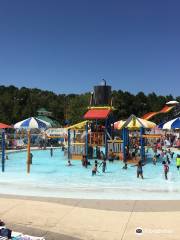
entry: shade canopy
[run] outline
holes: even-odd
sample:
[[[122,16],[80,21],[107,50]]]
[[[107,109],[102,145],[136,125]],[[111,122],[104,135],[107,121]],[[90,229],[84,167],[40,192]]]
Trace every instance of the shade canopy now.
[[[168,102],[165,104],[170,105],[175,105],[179,104],[179,102],[174,100]]]
[[[162,129],[168,130],[175,129],[180,129],[180,117],[179,117],[177,118],[176,118],[167,122],[163,124]]]
[[[109,114],[111,113],[111,109],[102,109],[98,108],[100,109],[92,109],[88,110],[84,116],[84,119],[91,120],[102,120],[108,118]]]
[[[88,121],[85,121],[78,123],[70,126],[64,129],[66,130],[70,129],[75,130],[77,129],[78,130],[84,129]]]
[[[23,128],[26,129],[46,129],[51,126],[50,125],[48,122],[46,122],[41,120],[37,118],[32,117],[27,119],[26,119],[15,124],[14,127],[14,128],[19,129]]]
[[[12,128],[12,126],[2,123],[0,123],[0,129]]]
[[[119,129],[119,130],[125,127],[131,130],[136,129],[140,129],[142,127],[147,129],[151,129],[157,126],[156,125],[156,124],[150,121],[144,119],[138,118],[134,115],[132,115],[125,121],[119,121],[119,125],[117,121],[114,126],[115,128],[115,129]],[[117,128],[116,127],[117,125]]]

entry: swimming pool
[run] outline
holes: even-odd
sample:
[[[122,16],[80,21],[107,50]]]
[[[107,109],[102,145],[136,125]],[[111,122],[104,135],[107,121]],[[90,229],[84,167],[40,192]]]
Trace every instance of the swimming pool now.
[[[157,163],[155,166],[151,163],[146,164],[143,169],[144,173],[144,180],[136,178],[136,167],[130,167],[129,165],[127,170],[122,170],[123,164],[120,160],[113,163],[107,162],[107,173],[102,173],[101,167],[98,169],[100,173],[92,177],[91,174],[92,165],[87,168],[83,168],[80,161],[76,160],[72,161],[73,165],[72,167],[67,167],[67,160],[63,152],[59,149],[55,149],[53,157],[50,157],[50,150],[43,150],[33,151],[33,163],[30,174],[26,174],[26,152],[13,153],[9,154],[9,160],[6,161],[5,172],[0,174],[0,193],[5,194],[11,194],[37,196],[59,197],[72,198],[95,199],[146,199],[144,200],[152,199],[156,200],[169,199],[180,199],[180,172],[177,171],[175,164],[175,158],[170,165],[169,179],[165,181],[163,173],[163,167],[161,163]]]

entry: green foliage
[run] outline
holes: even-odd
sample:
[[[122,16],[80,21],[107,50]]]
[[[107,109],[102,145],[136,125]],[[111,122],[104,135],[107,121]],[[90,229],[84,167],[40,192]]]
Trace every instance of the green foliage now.
[[[37,115],[37,110],[42,107],[44,107],[49,111],[53,112],[53,117],[63,124],[65,120],[70,120],[71,124],[79,122],[83,120],[83,115],[86,111],[89,104],[90,97],[90,93],[80,94],[68,94],[70,95],[60,94],[58,95],[52,92],[48,91],[43,91],[39,89],[30,89],[23,87],[19,89],[13,86],[6,87],[4,86],[0,86],[0,122],[4,122],[10,124],[12,124],[29,117]],[[170,95],[166,96],[158,96],[154,93],[146,95],[142,92],[137,93],[139,94],[134,95],[128,92],[118,91],[113,91],[113,104],[116,109],[115,112],[115,120],[124,119],[128,118],[132,114],[141,117],[146,113],[152,111],[158,111],[164,106],[166,102],[171,100],[174,98]],[[159,122],[159,116],[154,119]],[[180,101],[180,97],[176,97],[177,101]]]

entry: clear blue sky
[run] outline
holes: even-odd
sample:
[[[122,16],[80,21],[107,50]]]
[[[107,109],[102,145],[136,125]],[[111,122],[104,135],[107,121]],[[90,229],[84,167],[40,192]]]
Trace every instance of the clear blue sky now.
[[[108,0],[31,0],[27,1],[23,0],[0,0],[0,84],[33,87],[51,90],[57,93],[79,93],[91,90],[93,85],[99,83],[102,78],[106,79],[113,89],[120,89],[136,93],[140,91],[147,93],[154,91],[159,94],[172,94],[175,96],[180,95],[180,0]]]

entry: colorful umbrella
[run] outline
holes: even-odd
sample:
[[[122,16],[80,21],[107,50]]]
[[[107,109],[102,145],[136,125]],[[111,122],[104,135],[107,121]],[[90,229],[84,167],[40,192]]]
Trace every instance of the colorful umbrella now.
[[[26,119],[15,124],[14,127],[14,128],[19,129],[17,128],[33,129],[46,129],[51,126],[50,123],[44,121],[37,118],[32,117],[27,119]]]
[[[50,123],[44,121],[37,118],[32,117],[27,119],[26,119],[15,124],[14,127],[14,128],[18,129],[22,129],[23,128],[28,130],[28,137],[27,154],[27,173],[30,173],[30,167],[31,161],[30,152],[31,154],[30,149],[30,139],[31,141],[30,130],[33,129],[39,129],[43,130],[46,129],[51,126]]]
[[[156,127],[156,124],[150,121],[143,119],[135,117],[137,116],[131,115],[126,121],[122,121],[122,120],[117,122],[114,124],[114,128],[119,130],[125,126],[127,128],[131,130],[136,129],[140,129],[141,127],[149,129]]]
[[[167,130],[176,129],[180,129],[180,117],[176,118],[165,123],[164,124],[162,127],[162,129]]]

